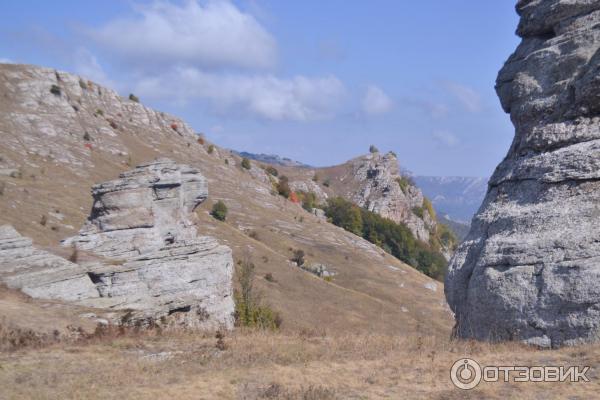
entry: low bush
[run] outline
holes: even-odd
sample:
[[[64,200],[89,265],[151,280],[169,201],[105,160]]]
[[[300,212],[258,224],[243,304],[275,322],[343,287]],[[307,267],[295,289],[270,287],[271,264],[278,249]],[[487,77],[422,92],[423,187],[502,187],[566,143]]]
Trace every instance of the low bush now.
[[[209,145],[207,150],[208,154],[212,154],[214,152],[215,146],[211,144],[212,145]]]
[[[271,175],[277,177],[279,173],[277,169],[274,167],[270,165],[265,168],[265,170],[266,172]]]
[[[396,181],[400,187],[402,191],[405,195],[408,191],[409,186],[414,186],[414,183],[410,177],[403,176],[401,177],[396,179]]]
[[[50,89],[50,91],[53,95],[60,96],[61,96],[62,92],[60,87],[57,85],[53,84]]]
[[[370,153],[378,153],[379,151],[377,147],[373,145],[370,145],[369,150]]]
[[[314,192],[310,192],[298,191],[296,193],[304,209],[309,212],[312,212],[315,207],[316,207],[317,203],[317,198],[315,193]]]
[[[241,162],[242,169],[243,168],[247,170],[250,170],[251,168],[251,164],[249,159],[245,157],[244,157]]]
[[[214,203],[212,207],[211,214],[214,218],[221,221],[225,221],[227,216],[228,210],[226,204],[221,200],[220,200],[215,203]]]
[[[129,100],[133,101],[134,102],[139,103],[139,98],[133,94],[130,94],[129,96]]]
[[[282,175],[279,179],[279,181],[276,186],[276,187],[278,194],[286,198],[289,198],[291,194],[291,190],[289,186],[289,180],[286,175]]]
[[[235,291],[234,295],[235,305],[235,320],[237,326],[241,326],[255,328],[276,330],[280,328],[282,321],[280,314],[273,310],[268,306],[263,304],[260,297],[254,290],[255,267],[249,254],[244,254],[242,260],[238,263],[239,267],[236,272],[239,289]]]

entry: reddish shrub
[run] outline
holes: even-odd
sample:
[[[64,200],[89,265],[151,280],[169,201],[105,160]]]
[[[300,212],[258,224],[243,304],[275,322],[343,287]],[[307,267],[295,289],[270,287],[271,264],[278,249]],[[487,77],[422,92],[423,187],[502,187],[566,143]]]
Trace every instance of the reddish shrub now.
[[[294,192],[292,192],[289,197],[290,201],[292,201],[294,203],[298,203],[300,202],[298,197],[296,193]]]
[[[92,144],[88,143],[86,143],[85,142],[84,147],[90,150],[92,150]]]
[[[172,129],[176,131],[178,130],[178,125],[176,123],[172,123],[171,126]]]

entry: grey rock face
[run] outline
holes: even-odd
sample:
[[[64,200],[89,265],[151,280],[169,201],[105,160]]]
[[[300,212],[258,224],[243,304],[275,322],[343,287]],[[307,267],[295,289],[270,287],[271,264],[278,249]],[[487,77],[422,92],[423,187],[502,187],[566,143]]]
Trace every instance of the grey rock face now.
[[[396,156],[391,152],[384,155],[374,153],[352,160],[353,178],[358,183],[357,190],[350,194],[350,199],[358,205],[394,221],[406,224],[407,226],[419,240],[428,241],[430,231],[435,228],[436,222],[425,210],[422,217],[415,214],[414,210],[423,206],[424,198],[422,192],[416,187],[409,184],[404,190],[398,182],[401,177]]]
[[[59,299],[73,301],[84,299],[95,299],[99,298],[99,292],[88,276],[83,268],[60,257],[33,247],[31,239],[21,236],[11,225],[2,225],[0,229],[0,281],[11,288],[19,289],[31,297],[38,298]]]
[[[192,220],[194,208],[208,196],[206,179],[196,170],[169,160],[158,160],[124,173],[116,180],[96,185],[91,189],[94,201],[89,220],[76,237],[65,240],[63,244],[92,252],[105,258],[106,262],[88,266],[90,276],[102,298],[83,301],[85,305],[134,310],[134,317],[140,319],[146,318],[154,320],[169,317],[184,325],[204,328],[231,327],[234,308],[231,283],[233,270],[231,250],[210,237],[199,237]]]
[[[450,262],[445,289],[447,299],[456,316],[458,336],[489,340],[519,340],[542,346],[553,347],[597,340],[600,322],[600,148],[600,2],[589,0],[521,0],[516,6],[521,18],[518,31],[523,41],[499,73],[496,88],[504,110],[510,114],[516,131],[510,150],[490,180],[488,192],[481,208],[473,220],[471,231]]]

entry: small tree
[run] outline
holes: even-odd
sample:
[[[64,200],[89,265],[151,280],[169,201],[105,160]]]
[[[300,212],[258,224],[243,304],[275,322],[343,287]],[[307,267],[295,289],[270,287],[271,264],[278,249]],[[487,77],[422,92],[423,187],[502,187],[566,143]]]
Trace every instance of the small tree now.
[[[299,249],[297,249],[293,251],[293,255],[291,259],[291,261],[295,262],[298,266],[302,266],[303,265],[305,261],[304,258],[305,254],[303,250]]]
[[[228,211],[227,207],[223,201],[221,200],[220,200],[215,203],[214,203],[212,208],[211,215],[216,219],[221,221],[225,221],[227,216]]]
[[[251,168],[251,164],[249,159],[245,157],[242,159],[241,166],[245,169],[250,170]]]
[[[53,95],[60,96],[61,96],[61,88],[57,85],[53,84],[50,89],[50,91]]]
[[[289,186],[289,180],[286,175],[282,175],[279,179],[279,183],[277,184],[277,188],[278,194],[284,197],[288,198],[291,194],[291,190]]]
[[[376,146],[372,145],[370,145],[369,150],[370,153],[378,153],[379,151]]]
[[[139,103],[139,98],[133,94],[130,94],[129,96],[129,100],[133,101],[134,102]]]

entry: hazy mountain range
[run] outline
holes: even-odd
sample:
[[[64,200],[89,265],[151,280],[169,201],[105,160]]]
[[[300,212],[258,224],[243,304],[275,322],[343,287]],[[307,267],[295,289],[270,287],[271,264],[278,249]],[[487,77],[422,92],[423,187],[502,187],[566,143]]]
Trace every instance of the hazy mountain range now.
[[[471,219],[480,206],[486,194],[488,178],[482,177],[450,177],[428,176],[414,176],[413,178],[418,187],[422,190],[425,195],[430,198],[439,214],[447,215],[452,220],[465,223],[470,224]]]

